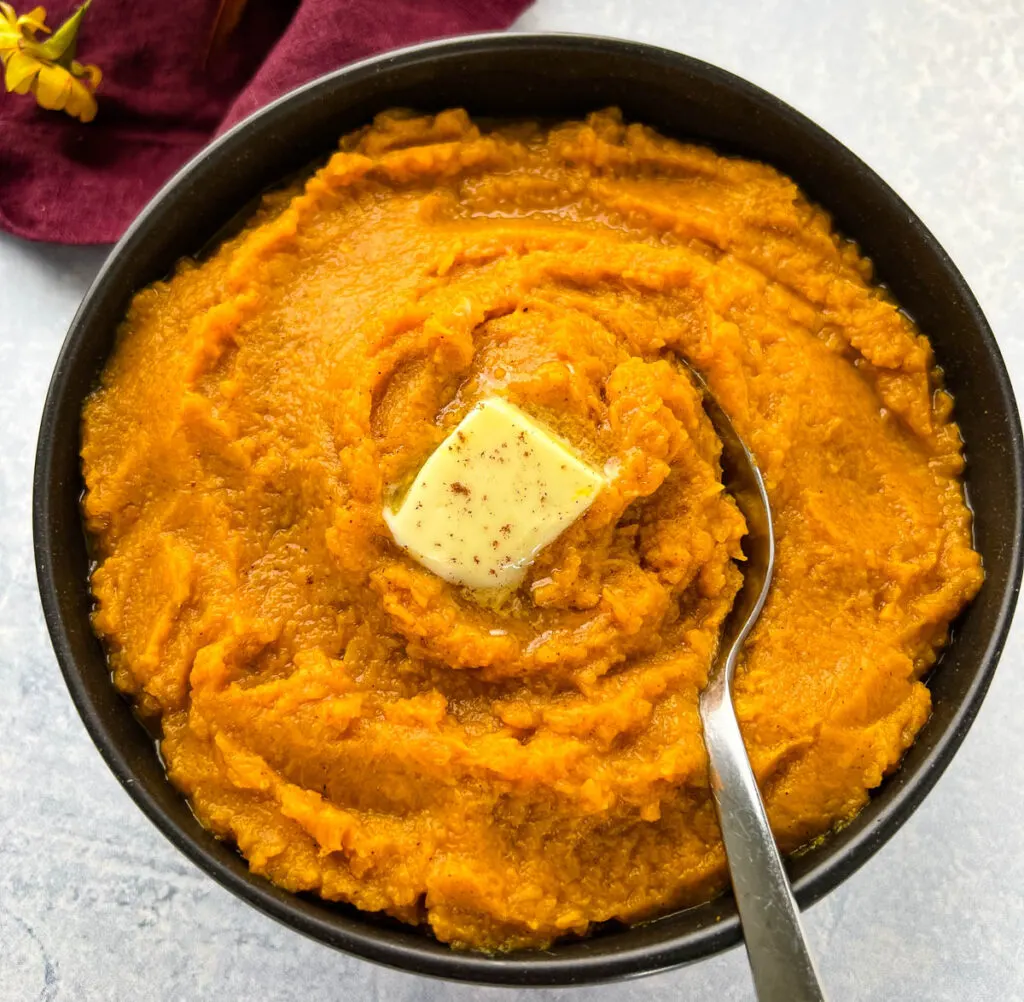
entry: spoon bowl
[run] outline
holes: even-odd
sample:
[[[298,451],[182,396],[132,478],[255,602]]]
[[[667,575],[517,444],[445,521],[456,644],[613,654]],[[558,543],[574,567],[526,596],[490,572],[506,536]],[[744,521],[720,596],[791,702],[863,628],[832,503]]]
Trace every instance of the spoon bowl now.
[[[741,544],[745,557],[743,583],[723,624],[715,665],[723,670],[714,674],[708,685],[709,690],[721,673],[723,683],[731,686],[739,653],[743,643],[753,628],[768,597],[774,570],[775,544],[770,504],[763,479],[754,457],[700,374],[691,368],[690,375],[702,393],[704,409],[722,444],[720,462],[725,490],[732,496],[744,517],[748,531]]]

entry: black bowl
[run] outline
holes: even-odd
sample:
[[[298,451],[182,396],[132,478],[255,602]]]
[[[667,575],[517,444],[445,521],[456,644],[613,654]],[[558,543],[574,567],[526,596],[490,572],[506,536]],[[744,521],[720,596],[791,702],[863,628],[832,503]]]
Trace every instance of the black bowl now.
[[[96,745],[131,797],[174,844],[216,880],[261,911],[324,943],[393,967],[465,981],[541,985],[584,983],[657,971],[710,955],[740,941],[741,933],[733,901],[727,897],[638,926],[607,928],[587,939],[559,944],[550,950],[495,957],[454,952],[427,934],[381,917],[286,892],[251,874],[241,856],[204,830],[167,780],[152,740],[112,685],[102,649],[89,627],[88,557],[80,517],[80,409],[115,341],[115,332],[134,291],[168,274],[176,260],[205,246],[254,196],[332,149],[338,138],[392,105],[432,111],[456,105],[482,116],[570,117],[611,105],[667,134],[770,163],[793,177],[874,260],[879,276],[930,337],[957,403],[956,414],[967,446],[969,496],[975,508],[975,539],[988,573],[982,591],[956,624],[952,641],[930,681],[935,710],[899,770],[887,779],[854,822],[788,865],[799,903],[806,907],[850,875],[890,838],[930,790],[956,751],[979,708],[1004,643],[1021,579],[1024,461],[1020,422],[1004,364],[985,318],[959,272],[925,226],[881,179],[833,138],[791,108],[733,75],[682,55],[637,43],[578,36],[505,34],[427,44],[366,61],[324,77],[273,103],[212,144],[180,172],[149,204],[110,255],[71,325],[51,382],[42,419],[34,479],[34,538],[39,585],[48,628],[71,695]]]

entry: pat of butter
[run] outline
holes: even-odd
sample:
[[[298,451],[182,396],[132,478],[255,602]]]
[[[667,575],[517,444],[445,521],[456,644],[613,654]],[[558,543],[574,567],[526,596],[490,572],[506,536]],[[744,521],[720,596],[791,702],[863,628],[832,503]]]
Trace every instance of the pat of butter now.
[[[532,559],[588,509],[607,479],[577,456],[568,446],[515,406],[500,398],[491,398],[475,406],[426,461],[397,510],[384,509],[384,518],[397,544],[427,568],[448,581],[476,589],[510,587],[519,583]]]

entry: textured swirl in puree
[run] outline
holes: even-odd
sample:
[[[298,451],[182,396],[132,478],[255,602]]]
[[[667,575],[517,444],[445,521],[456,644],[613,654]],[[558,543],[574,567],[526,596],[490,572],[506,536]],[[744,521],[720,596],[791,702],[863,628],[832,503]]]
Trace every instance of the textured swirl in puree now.
[[[735,697],[746,741],[781,846],[791,851],[854,815],[912,742],[929,713],[929,691],[920,681],[945,641],[949,623],[983,581],[961,485],[961,444],[928,342],[871,277],[871,266],[789,180],[769,167],[671,141],[610,111],[551,128],[527,122],[483,127],[454,110],[429,118],[390,113],[351,136],[303,186],[270,195],[242,233],[137,295],[83,418],[84,515],[96,549],[94,627],[107,645],[115,681],[160,728],[169,775],[207,827],[237,844],[253,869],[280,885],[428,924],[442,941],[483,950],[538,946],[607,919],[635,920],[712,897],[725,883],[724,857],[711,801],[696,702],[738,582],[744,521],[720,484],[719,445],[681,358],[700,371],[758,457],[775,510],[778,539],[777,581],[742,666]],[[541,553],[515,594],[490,602],[433,576],[393,544],[381,512],[477,401],[504,396],[614,477],[583,516]]]

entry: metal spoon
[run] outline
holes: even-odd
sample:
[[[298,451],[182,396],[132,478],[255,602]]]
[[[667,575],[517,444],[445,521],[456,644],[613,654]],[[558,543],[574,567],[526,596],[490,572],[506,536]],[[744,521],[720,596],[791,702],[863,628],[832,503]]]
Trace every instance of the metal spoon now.
[[[762,610],[770,588],[774,561],[774,538],[770,505],[762,478],[754,458],[698,373],[691,372],[703,392],[705,409],[723,445],[721,460],[724,482],[747,521],[748,533],[742,545],[746,556],[743,584],[723,625],[719,647],[698,704],[710,763],[711,783],[757,996],[760,1002],[823,1002],[824,997],[804,934],[795,900],[773,837],[737,721],[731,691],[741,648]]]

